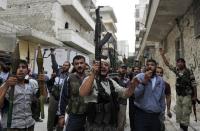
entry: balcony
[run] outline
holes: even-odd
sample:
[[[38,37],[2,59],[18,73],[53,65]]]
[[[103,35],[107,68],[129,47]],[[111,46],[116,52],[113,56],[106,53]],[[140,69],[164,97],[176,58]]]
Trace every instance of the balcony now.
[[[154,17],[149,17],[148,22],[151,18],[152,23],[147,40],[152,41],[157,41],[157,42],[161,41],[168,35],[169,31],[173,28],[176,23],[175,19],[185,14],[188,9],[191,5],[193,1],[191,0],[169,0],[171,1],[165,0],[159,0],[158,4],[154,4],[154,2],[153,1],[152,6],[150,9],[150,15],[154,15]],[[156,5],[156,7],[153,6]]]
[[[41,32],[31,29],[23,29],[25,30],[21,30],[16,33],[17,37],[18,37],[24,40],[30,41],[34,43],[38,43],[45,46],[54,46],[59,47],[63,46],[63,43],[57,40],[53,37],[51,37]]]
[[[68,46],[76,49],[87,54],[93,54],[95,53],[95,49],[93,44],[91,43],[90,43],[82,37],[76,32],[72,30],[62,29],[61,28],[58,32],[57,39],[63,42]]]
[[[58,1],[64,9],[65,10],[69,13],[70,13],[70,15],[80,23],[85,29],[93,31],[94,29],[95,31],[95,23],[91,16],[90,16],[78,0],[58,0]]]
[[[7,5],[7,0],[0,0],[0,11],[3,10],[5,10]]]

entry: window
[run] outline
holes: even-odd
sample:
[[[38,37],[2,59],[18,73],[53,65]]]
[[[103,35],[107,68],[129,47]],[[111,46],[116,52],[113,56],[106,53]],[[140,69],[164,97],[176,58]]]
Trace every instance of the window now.
[[[140,22],[136,22],[136,30],[139,30],[140,28]]]
[[[200,35],[200,0],[194,0],[194,29],[195,37],[199,37]]]
[[[69,25],[67,21],[65,24],[65,29],[68,29],[69,27]]]
[[[140,9],[136,9],[135,17],[138,18],[140,17],[140,14],[138,13],[140,13],[139,10]]]
[[[136,41],[139,41],[139,37],[136,37]]]

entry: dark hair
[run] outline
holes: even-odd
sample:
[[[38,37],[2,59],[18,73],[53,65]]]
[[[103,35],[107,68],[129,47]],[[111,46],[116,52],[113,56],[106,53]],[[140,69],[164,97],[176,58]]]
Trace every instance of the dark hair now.
[[[85,62],[85,57],[81,55],[76,55],[73,59],[73,64],[75,60],[78,60],[83,59]]]
[[[179,58],[175,61],[177,62],[181,61],[181,62],[185,63],[185,60],[183,58]]]
[[[26,60],[19,59],[21,60],[19,60],[19,64],[18,67],[20,64],[24,64],[27,68],[28,70],[28,64]]]
[[[162,67],[156,67],[156,69],[161,69],[162,71],[163,74],[164,72],[164,71]]]
[[[147,63],[149,62],[153,62],[156,66],[157,64],[157,62],[153,59],[149,59],[148,58]]]
[[[65,61],[63,64],[65,63],[69,64],[69,68],[71,65],[72,64],[68,61]]]

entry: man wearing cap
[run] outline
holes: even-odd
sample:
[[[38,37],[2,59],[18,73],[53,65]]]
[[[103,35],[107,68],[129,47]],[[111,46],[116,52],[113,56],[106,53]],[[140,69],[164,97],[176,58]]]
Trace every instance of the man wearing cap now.
[[[81,86],[79,90],[80,96],[83,96],[84,98],[85,103],[87,103],[87,119],[86,130],[89,131],[116,131],[117,129],[118,113],[119,105],[117,101],[118,97],[122,97],[125,98],[130,97],[133,93],[135,80],[132,80],[128,88],[124,88],[118,84],[112,79],[107,77],[110,68],[110,64],[109,60],[101,59],[101,66],[99,61],[96,61],[93,65],[91,74],[87,77],[86,77]]]
[[[176,115],[176,122],[180,124],[180,128],[184,130],[182,131],[187,131],[190,119],[190,115],[192,111],[192,101],[196,101],[197,99],[197,90],[196,86],[197,86],[193,72],[186,67],[185,60],[182,58],[177,59],[176,63],[176,67],[175,67],[172,65],[170,65],[166,58],[162,49],[160,49],[160,53],[166,66],[168,66],[170,70],[174,72],[176,75],[176,98],[177,96],[176,103],[176,109],[175,107]]]

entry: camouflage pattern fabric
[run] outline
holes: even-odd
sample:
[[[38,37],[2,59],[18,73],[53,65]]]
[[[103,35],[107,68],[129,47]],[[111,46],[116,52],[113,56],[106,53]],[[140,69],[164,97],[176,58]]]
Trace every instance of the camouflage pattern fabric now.
[[[192,105],[191,96],[189,95],[187,96],[177,96],[176,104],[175,108],[176,114],[176,119],[177,123],[181,123],[186,126],[188,126],[190,121],[190,115],[192,111]]]
[[[197,84],[195,80],[194,74],[193,74],[192,70],[190,70],[186,68],[183,72],[179,71],[175,66],[174,68],[171,64],[169,67],[170,71],[171,70],[175,73],[177,78],[176,79],[176,91],[177,95],[182,96],[192,95],[193,93],[193,88],[197,86]]]

